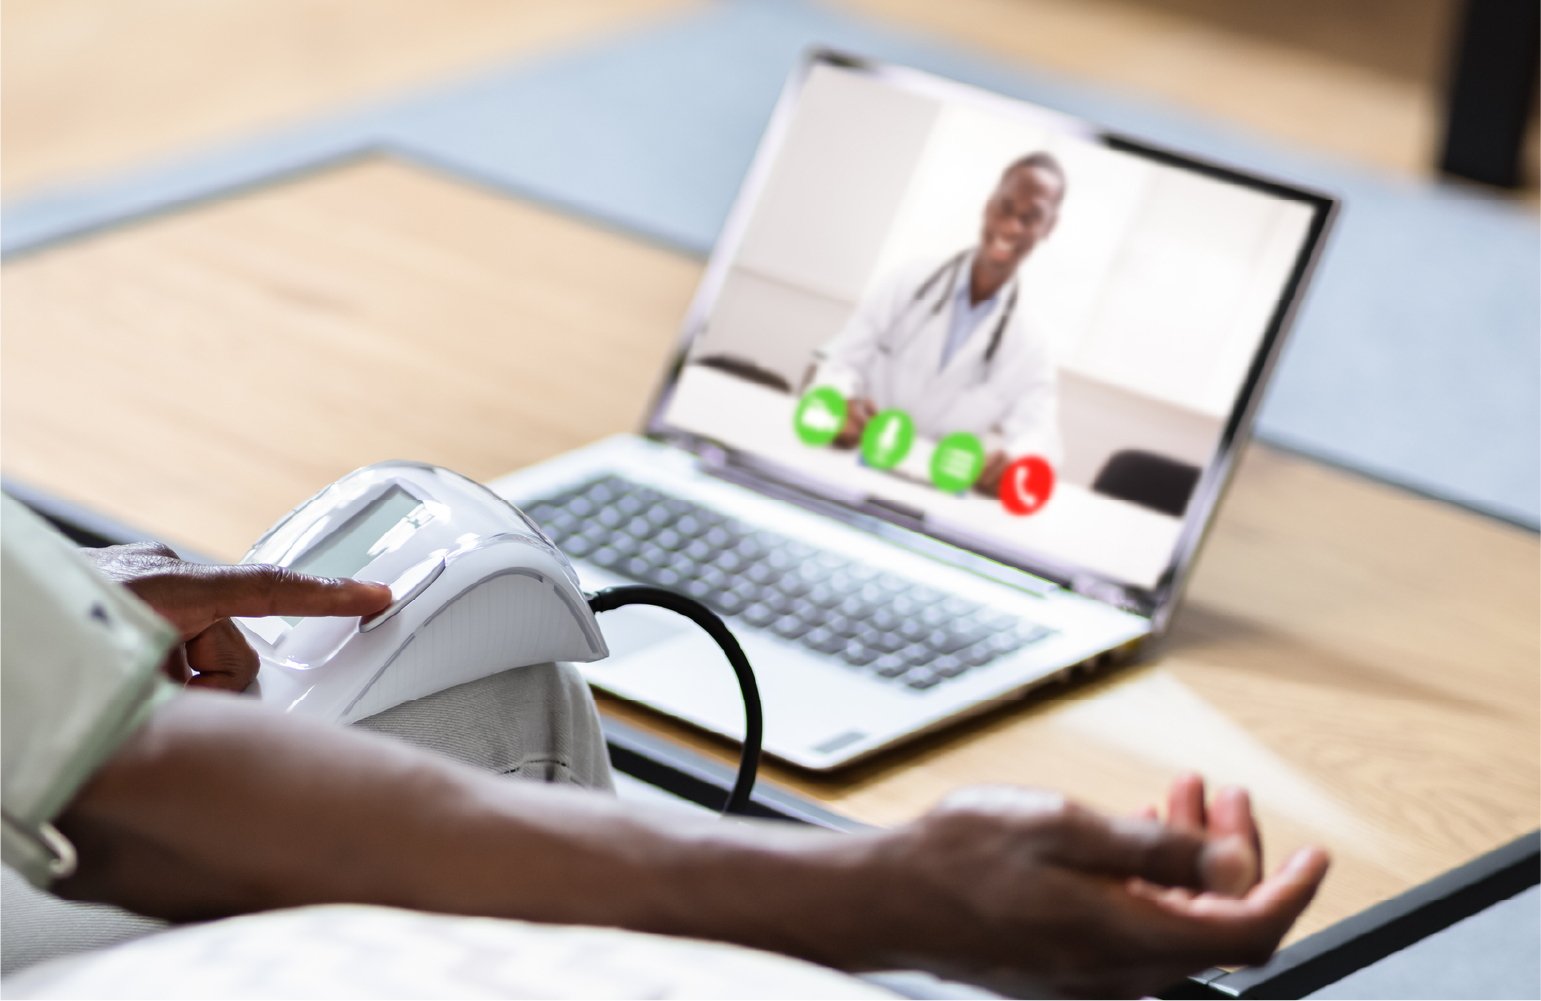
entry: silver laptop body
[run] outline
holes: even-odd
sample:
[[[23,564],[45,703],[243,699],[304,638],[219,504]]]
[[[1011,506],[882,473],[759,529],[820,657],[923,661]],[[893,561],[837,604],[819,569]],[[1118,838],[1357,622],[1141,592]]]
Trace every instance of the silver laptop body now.
[[[1246,439],[1264,386],[1336,209],[1333,198],[1142,144],[1038,107],[907,69],[814,50],[791,76],[714,252],[641,436],[618,435],[490,484],[540,522],[572,558],[587,589],[646,581],[693,594],[719,610],[744,646],[762,687],[767,752],[810,770],[832,769],[1071,673],[1126,656],[1169,625],[1194,559]],[[610,659],[583,667],[592,684],[719,734],[741,737],[744,718],[738,688],[709,639],[670,612],[640,607],[606,615]],[[1010,261],[1032,217],[1026,206],[1058,177],[1058,219],[993,296],[975,302],[976,257]],[[825,441],[861,398],[878,408],[853,447]],[[997,453],[1006,464],[997,488],[963,486]]]

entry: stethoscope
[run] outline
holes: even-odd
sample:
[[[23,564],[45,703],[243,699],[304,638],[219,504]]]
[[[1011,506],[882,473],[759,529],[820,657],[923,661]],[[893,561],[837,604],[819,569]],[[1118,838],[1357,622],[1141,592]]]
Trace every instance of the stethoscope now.
[[[919,305],[934,288],[946,278],[945,289],[930,308],[930,317],[936,317],[950,301],[956,289],[963,263],[969,253],[966,249],[948,259],[917,288],[910,303],[906,307],[905,313]],[[1006,329],[1012,317],[1018,297],[1019,286],[1014,276],[1011,289],[998,321],[993,330],[983,358],[984,364],[989,367],[1000,346]],[[922,329],[923,324],[911,331],[902,346],[906,349]]]

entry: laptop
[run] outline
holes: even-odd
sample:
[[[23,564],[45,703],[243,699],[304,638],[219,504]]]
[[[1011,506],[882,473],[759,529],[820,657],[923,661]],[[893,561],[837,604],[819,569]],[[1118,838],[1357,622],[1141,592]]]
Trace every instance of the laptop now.
[[[742,642],[762,688],[766,752],[808,770],[835,769],[1045,684],[1129,657],[1170,626],[1192,565],[1245,442],[1266,382],[1338,205],[1331,197],[1147,144],[1050,110],[912,70],[818,49],[807,54],[789,79],[711,259],[640,435],[620,435],[497,480],[490,486],[526,511],[572,559],[586,590],[639,581],[682,591],[715,608]],[[606,613],[611,658],[582,668],[598,688],[731,738],[743,735],[741,697],[719,651],[686,621],[656,608]]]

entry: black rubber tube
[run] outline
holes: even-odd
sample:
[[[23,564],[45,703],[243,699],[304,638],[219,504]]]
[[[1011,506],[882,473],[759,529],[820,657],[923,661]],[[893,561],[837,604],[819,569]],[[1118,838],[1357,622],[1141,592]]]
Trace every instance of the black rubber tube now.
[[[648,605],[664,608],[689,618],[704,629],[724,652],[738,679],[744,706],[746,727],[737,777],[723,810],[723,814],[747,815],[756,779],[763,738],[763,720],[761,703],[754,673],[740,645],[721,618],[700,602],[664,589],[645,585],[627,585],[603,589],[589,598],[590,608],[595,614],[629,605]]]

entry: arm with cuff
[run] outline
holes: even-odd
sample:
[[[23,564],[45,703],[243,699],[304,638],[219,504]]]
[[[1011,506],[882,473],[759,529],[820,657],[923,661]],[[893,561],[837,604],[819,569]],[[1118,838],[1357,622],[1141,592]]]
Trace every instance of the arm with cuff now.
[[[4,583],[3,623],[0,627],[0,661],[4,666],[0,697],[3,714],[3,833],[0,844],[5,862],[39,887],[74,872],[75,850],[54,828],[52,820],[75,796],[79,788],[175,689],[159,669],[176,640],[175,630],[130,593],[103,581],[68,542],[10,497],[0,499],[5,544],[0,547],[0,574]]]

